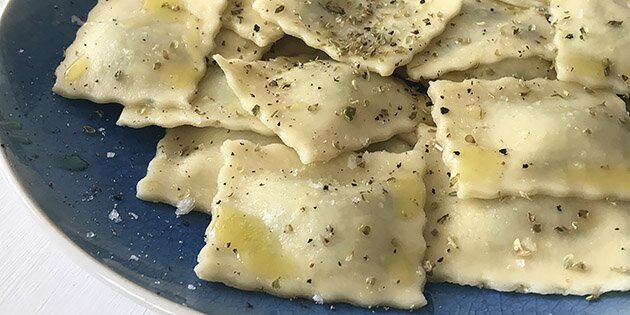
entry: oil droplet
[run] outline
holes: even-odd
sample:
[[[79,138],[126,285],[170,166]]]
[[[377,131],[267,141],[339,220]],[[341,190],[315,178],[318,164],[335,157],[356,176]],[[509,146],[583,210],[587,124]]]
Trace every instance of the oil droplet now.
[[[462,149],[460,155],[454,158],[456,164],[460,174],[459,181],[474,182],[481,184],[493,184],[502,176],[503,166],[502,164],[504,160],[498,151],[474,146],[467,146],[466,148]]]
[[[64,76],[67,81],[74,81],[78,79],[86,73],[90,66],[90,63],[88,58],[84,56],[80,57],[70,65],[66,71]]]
[[[582,55],[576,55],[570,57],[566,64],[571,65],[571,71],[573,76],[578,77],[585,79],[601,79],[605,78],[606,69],[606,65],[602,61],[590,56]]]
[[[168,82],[169,85],[175,88],[184,88],[192,82],[196,82],[202,74],[201,72],[194,68],[194,66],[190,64],[170,62],[163,65],[161,69],[162,81],[164,82]]]
[[[82,159],[79,155],[75,154],[65,155],[60,156],[55,159],[55,165],[60,168],[65,170],[72,171],[82,171],[86,170],[89,166],[88,162]]]
[[[14,121],[0,121],[0,128],[7,130],[20,130],[22,129],[22,125],[20,122]]]
[[[425,190],[419,178],[411,176],[404,177],[398,178],[394,181],[393,180],[387,189],[389,194],[393,199],[393,204],[396,210],[400,212],[403,217],[412,218],[419,214],[423,211],[424,204]]]
[[[613,167],[609,168],[572,168],[567,171],[568,178],[568,182],[573,184],[578,189],[582,189],[602,191],[607,195],[618,196],[627,196],[630,189],[630,171],[626,169],[618,167]]]
[[[388,274],[388,278],[399,280],[401,285],[410,285],[417,278],[416,274],[419,257],[415,257],[406,249],[401,246],[397,246],[397,253],[389,255],[385,260],[385,266]]]
[[[277,236],[273,234],[261,219],[244,213],[229,205],[222,204],[216,211],[218,219],[214,223],[213,231],[217,245],[224,245],[229,243],[229,250],[235,251],[240,262],[254,273],[269,280],[274,280],[280,277],[285,277],[291,274],[294,267],[292,260],[283,253],[280,241]]]
[[[144,0],[144,8],[147,13],[152,15],[166,22],[175,22],[178,18],[182,16],[181,13],[185,12],[184,7],[181,0]]]
[[[24,136],[18,135],[9,135],[10,139],[22,145],[27,145],[32,144],[32,140],[29,138]]]

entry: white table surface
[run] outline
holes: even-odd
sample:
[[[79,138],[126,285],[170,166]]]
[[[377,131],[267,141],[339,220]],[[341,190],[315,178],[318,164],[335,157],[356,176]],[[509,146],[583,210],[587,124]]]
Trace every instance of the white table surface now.
[[[57,247],[49,241],[49,237],[24,204],[9,185],[4,175],[0,175],[0,314],[154,314],[151,310],[122,295],[86,272],[78,266]]]

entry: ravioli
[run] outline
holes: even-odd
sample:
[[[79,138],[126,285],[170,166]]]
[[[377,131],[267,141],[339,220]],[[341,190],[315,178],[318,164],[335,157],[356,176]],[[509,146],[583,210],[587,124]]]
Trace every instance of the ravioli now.
[[[614,202],[606,200],[592,201],[573,198],[560,198],[545,196],[534,196],[530,200],[519,197],[508,197],[493,200],[459,199],[454,196],[447,169],[442,160],[440,153],[433,144],[431,127],[422,127],[419,132],[422,136],[418,146],[425,148],[427,171],[425,182],[427,189],[426,224],[424,235],[427,242],[427,250],[424,265],[431,281],[444,281],[464,285],[478,286],[503,291],[515,291],[527,293],[588,295],[592,298],[609,291],[630,291],[630,204],[626,202]]]
[[[303,39],[307,45],[324,51],[333,59],[351,64],[387,76],[391,75],[395,68],[407,64],[413,56],[427,46],[430,40],[442,33],[449,20],[460,12],[462,0],[451,0],[447,1],[435,0],[416,1],[406,0],[391,1],[341,0],[288,1],[283,0],[256,0],[253,8],[258,11],[262,17],[279,25],[285,33]]]
[[[542,194],[560,197],[571,196],[593,199],[611,197],[626,200],[630,199],[630,125],[624,102],[611,92],[588,90],[578,84],[541,79],[522,81],[512,78],[493,81],[468,80],[461,83],[438,81],[431,84],[429,94],[435,105],[432,113],[438,128],[438,141],[444,148],[444,160],[451,173],[453,182],[460,198],[479,198],[486,199],[504,196],[528,196]]]
[[[251,132],[233,131],[217,128],[198,128],[187,126],[167,130],[165,137],[158,143],[156,156],[149,164],[147,174],[137,185],[137,198],[152,202],[161,202],[176,206],[181,202],[187,203],[196,210],[209,213],[212,205],[212,199],[217,192],[217,178],[219,171],[223,164],[223,159],[220,152],[221,145],[227,140],[244,139],[263,145],[280,141],[275,137],[266,137]]]
[[[343,152],[353,151],[363,148],[372,143],[386,140],[397,134],[412,131],[419,122],[429,119],[427,105],[430,104],[428,98],[413,91],[403,83],[393,78],[356,72],[351,66],[330,60],[318,60],[303,62],[293,58],[280,58],[269,61],[261,61],[249,62],[237,60],[227,60],[219,56],[215,58],[226,75],[228,83],[239,99],[243,108],[251,112],[280,137],[284,143],[296,150],[302,162],[307,163],[330,160]]]
[[[247,111],[243,110],[238,99],[231,90],[222,71],[214,61],[209,61],[205,75],[197,87],[196,97],[191,102],[177,107],[155,106],[125,106],[118,121],[118,125],[140,128],[152,125],[156,125],[167,128],[172,128],[184,125],[190,125],[198,127],[220,127],[235,130],[248,130],[267,135],[273,135],[273,132]],[[228,58],[248,60],[258,60],[267,49],[259,47],[252,42],[242,38],[233,32],[224,29],[217,36],[215,40],[216,44],[214,52]]]
[[[533,57],[541,57],[552,61],[554,54],[552,45],[553,33],[552,28],[545,16],[545,11],[535,7],[523,8],[492,0],[464,0],[461,13],[450,22],[444,33],[434,39],[428,47],[418,54],[414,58],[407,66],[408,76],[414,80],[433,79],[450,72],[466,70],[480,65],[493,64],[509,58],[516,58],[521,59]]]
[[[126,106],[185,107],[194,95],[197,84],[205,72],[205,56],[214,48],[213,40],[220,27],[220,14],[226,5],[225,0],[208,1],[196,0],[176,0],[166,2],[162,0],[129,1],[125,0],[101,0],[90,13],[86,22],[78,31],[76,39],[65,52],[65,58],[55,72],[57,79],[53,89],[57,94],[69,98],[83,98],[99,103],[119,103]]]
[[[242,37],[252,41],[261,47],[269,46],[281,38],[284,34],[279,26],[262,18],[259,13],[253,9],[254,0],[228,0],[228,6],[221,19],[223,26],[235,32]]]
[[[505,59],[493,64],[484,65],[480,65],[474,68],[462,71],[453,71],[440,76],[438,80],[455,81],[460,82],[469,79],[496,80],[507,77],[514,77],[519,79],[530,80],[538,78],[556,79],[556,74],[552,62],[536,57],[521,59],[515,58]]]
[[[206,233],[206,245],[201,251],[195,273],[204,280],[221,282],[244,290],[261,290],[279,296],[313,298],[325,302],[341,301],[367,307],[379,305],[408,309],[418,308],[426,304],[422,291],[426,277],[419,263],[424,256],[425,244],[420,234],[425,220],[422,209],[425,189],[422,180],[424,165],[421,152],[414,151],[398,154],[382,152],[376,153],[346,154],[326,163],[303,164],[292,149],[279,143],[262,147],[247,141],[229,141],[221,148],[225,163],[219,174],[219,191],[214,200],[213,219]]]
[[[577,0],[569,1],[551,0],[551,12],[555,20],[556,33],[554,42],[558,50],[555,62],[559,80],[577,82],[592,88],[612,89],[620,94],[630,94],[630,59],[627,55],[630,48],[630,8],[627,1],[611,1]]]

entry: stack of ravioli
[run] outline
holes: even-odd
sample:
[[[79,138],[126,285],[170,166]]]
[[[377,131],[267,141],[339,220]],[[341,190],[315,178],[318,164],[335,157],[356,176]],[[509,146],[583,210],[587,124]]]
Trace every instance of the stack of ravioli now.
[[[312,298],[317,302],[347,302],[364,307],[383,306],[411,309],[426,305],[423,289],[426,279],[507,291],[582,295],[594,298],[605,292],[630,290],[630,119],[621,96],[630,93],[630,59],[625,54],[630,48],[630,7],[622,0],[407,0],[385,1],[351,0],[99,0],[59,65],[54,91],[61,96],[124,105],[118,125],[137,128],[153,125],[169,128],[137,189],[139,199],[172,204],[181,216],[193,209],[212,215],[195,271],[200,278],[247,290],[261,290],[278,296]]]

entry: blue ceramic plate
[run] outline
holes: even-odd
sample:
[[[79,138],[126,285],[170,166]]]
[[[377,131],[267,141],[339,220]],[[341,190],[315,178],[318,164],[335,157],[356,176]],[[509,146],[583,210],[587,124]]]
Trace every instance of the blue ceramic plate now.
[[[172,207],[143,202],[135,198],[135,184],[144,176],[147,166],[164,131],[158,128],[133,129],[118,127],[114,124],[122,108],[116,105],[101,106],[85,101],[71,101],[52,94],[51,90],[54,80],[53,71],[62,58],[63,51],[74,39],[78,19],[85,20],[87,13],[97,0],[14,0],[9,2],[2,17],[0,29],[0,140],[2,153],[8,162],[14,179],[25,194],[28,203],[48,222],[92,259],[86,268],[130,291],[137,297],[170,311],[179,312],[178,304],[207,313],[228,314],[244,312],[254,314],[329,313],[373,314],[372,310],[361,309],[345,304],[317,305],[307,300],[285,300],[261,293],[246,292],[198,280],[193,271],[197,254],[203,245],[203,233],[210,220],[209,216],[195,213],[176,219]],[[595,302],[588,302],[579,297],[544,296],[503,293],[445,284],[428,284],[425,293],[430,304],[415,313],[427,314],[508,313],[512,314],[551,313],[623,313],[630,311],[630,297],[622,294],[610,294]],[[116,224],[107,217],[115,206],[124,221]],[[377,309],[375,313],[410,314],[406,311]],[[84,125],[97,129],[95,134],[84,133]],[[107,152],[115,152],[115,158],[107,158]]]

